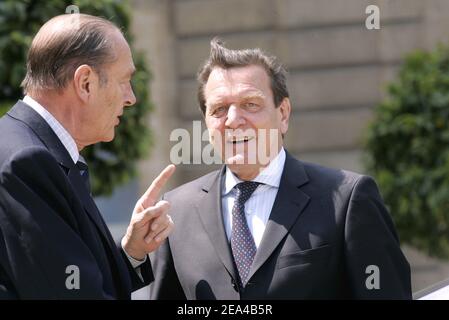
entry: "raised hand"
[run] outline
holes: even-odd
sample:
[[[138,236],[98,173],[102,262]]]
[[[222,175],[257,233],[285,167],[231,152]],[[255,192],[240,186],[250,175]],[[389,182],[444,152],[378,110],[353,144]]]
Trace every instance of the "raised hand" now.
[[[130,256],[138,260],[144,259],[147,254],[157,249],[173,230],[174,225],[170,216],[168,215],[169,203],[163,200],[157,202],[161,191],[169,179],[173,174],[175,170],[175,165],[168,165],[158,176],[152,183],[142,197],[136,203],[126,234],[122,240],[122,247]]]

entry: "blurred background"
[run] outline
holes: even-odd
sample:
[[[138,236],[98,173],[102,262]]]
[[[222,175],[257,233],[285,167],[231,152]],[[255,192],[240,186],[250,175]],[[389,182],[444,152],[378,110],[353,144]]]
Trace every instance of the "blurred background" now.
[[[120,237],[127,225],[135,202],[156,176],[170,161],[170,150],[177,142],[170,141],[170,133],[178,127],[192,131],[192,120],[203,120],[196,100],[196,71],[209,54],[209,42],[215,36],[220,36],[231,49],[259,47],[271,54],[276,55],[289,71],[288,82],[293,110],[285,143],[287,149],[300,159],[377,176],[376,166],[369,154],[376,135],[369,131],[369,124],[376,120],[376,110],[388,97],[388,83],[397,81],[399,72],[408,54],[418,49],[435,50],[440,42],[447,43],[449,39],[449,0],[231,0],[130,0],[126,1],[106,1],[108,6],[115,2],[125,6],[129,17],[128,33],[133,39],[134,51],[142,53],[142,59],[152,75],[146,87],[150,94],[147,103],[153,105],[151,113],[145,113],[144,122],[151,131],[151,149],[136,162],[136,175],[125,183],[118,183],[111,195],[96,196],[96,201],[116,238]],[[413,292],[417,291],[449,277],[449,263],[444,254],[432,253],[431,244],[415,246],[411,235],[402,246],[412,268]],[[216,166],[191,164],[179,166],[167,189],[172,188],[213,170]],[[380,15],[380,28],[369,30],[365,23],[370,14],[365,11],[369,5],[377,5]],[[424,235],[433,233],[430,227],[422,231]],[[3,32],[0,36],[0,40],[11,36]],[[441,223],[446,224],[449,210]],[[442,109],[449,110],[449,104],[443,104]],[[449,233],[444,229],[443,236],[449,238]],[[79,1],[87,5],[90,1]],[[391,149],[397,148],[392,142]],[[34,1],[21,1],[27,4]]]

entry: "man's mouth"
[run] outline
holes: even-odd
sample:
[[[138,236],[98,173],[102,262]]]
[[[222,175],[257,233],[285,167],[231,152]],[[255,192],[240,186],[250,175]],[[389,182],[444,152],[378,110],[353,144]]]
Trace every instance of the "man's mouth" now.
[[[245,143],[255,138],[253,137],[255,136],[245,136],[241,137],[233,137],[229,139],[228,138],[228,143],[237,144]]]

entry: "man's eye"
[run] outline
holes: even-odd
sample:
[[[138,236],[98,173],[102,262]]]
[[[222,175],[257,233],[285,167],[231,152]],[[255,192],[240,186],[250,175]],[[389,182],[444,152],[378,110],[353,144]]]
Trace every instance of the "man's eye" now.
[[[260,106],[258,104],[250,102],[248,102],[244,104],[244,107],[248,109],[256,109]]]
[[[211,113],[212,115],[218,117],[216,116],[221,116],[225,114],[226,112],[226,108],[223,106],[219,106],[221,107],[217,107],[213,109]]]

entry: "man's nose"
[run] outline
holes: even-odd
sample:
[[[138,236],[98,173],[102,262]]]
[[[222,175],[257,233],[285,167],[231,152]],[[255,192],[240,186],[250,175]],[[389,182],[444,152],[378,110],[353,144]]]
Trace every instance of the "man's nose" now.
[[[127,106],[131,106],[135,104],[136,102],[137,101],[133,90],[132,87],[130,87],[125,98],[125,102],[124,105]]]
[[[242,111],[241,109],[234,105],[231,105],[228,110],[225,124],[227,127],[235,129],[245,123],[245,120],[243,116]]]

